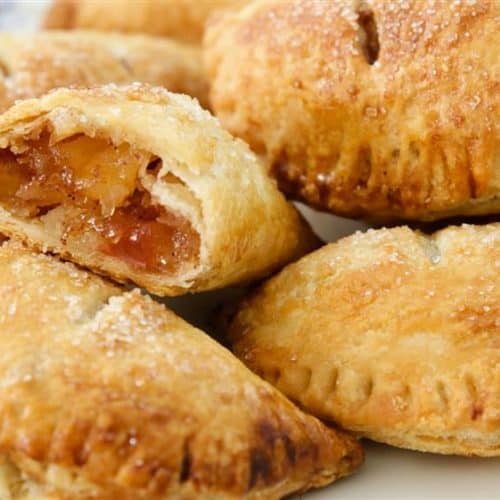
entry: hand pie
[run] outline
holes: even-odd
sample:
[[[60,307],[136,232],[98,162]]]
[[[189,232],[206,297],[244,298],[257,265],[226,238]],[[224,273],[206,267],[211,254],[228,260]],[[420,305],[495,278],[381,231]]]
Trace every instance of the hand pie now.
[[[61,89],[39,99],[20,102],[0,117],[0,231],[9,236],[16,235],[32,246],[53,252],[122,282],[134,282],[155,294],[170,295],[221,287],[261,278],[316,246],[316,238],[292,206],[287,202],[254,156],[242,142],[233,140],[209,113],[202,110],[194,100],[159,88],[134,85],[126,87],[109,86],[91,90]]]
[[[32,254],[17,243],[7,242],[0,249],[0,347],[0,498],[24,498],[27,489],[36,498],[101,499],[147,500],[173,498],[273,498],[327,484],[351,472],[364,458],[357,440],[325,426],[313,417],[305,415],[268,384],[256,377],[223,347],[161,306],[136,291],[126,293],[94,276],[48,256]]]
[[[67,32],[54,32],[20,35],[0,34],[0,111],[4,111],[18,99],[37,97],[56,87],[79,86],[85,87],[109,83],[128,83],[139,81],[165,87],[174,92],[185,93],[198,98],[203,106],[207,106],[208,92],[207,83],[203,72],[200,49],[178,42],[146,36],[134,35],[105,34],[81,31]]]
[[[134,32],[147,33],[158,36],[166,36],[193,43],[201,41],[206,20],[215,11],[229,6],[246,3],[250,0],[142,0],[138,2],[131,2],[127,0],[108,0],[104,1],[88,0],[55,0],[45,16],[44,28],[70,29],[79,28],[107,31]]]
[[[295,1],[261,0],[253,2],[237,13],[224,15],[206,31],[206,60],[211,88],[211,104],[222,123],[230,132],[245,139],[254,150],[266,158],[270,170],[286,193],[315,207],[342,215],[382,220],[391,219],[431,220],[457,215],[500,214],[500,59],[498,51],[500,44],[500,2],[483,0],[454,2],[427,0],[390,1],[382,0]]]
[[[248,365],[308,411],[374,440],[405,448],[448,454],[500,456],[500,227],[499,223],[482,226],[451,227],[428,237],[404,227],[358,234],[327,246],[285,269],[244,304],[231,325],[230,336],[235,352]]]

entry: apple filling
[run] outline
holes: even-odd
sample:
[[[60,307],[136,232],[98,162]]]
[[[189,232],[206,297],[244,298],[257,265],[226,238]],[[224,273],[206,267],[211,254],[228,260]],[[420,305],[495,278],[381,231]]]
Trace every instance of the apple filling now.
[[[116,146],[107,140],[78,135],[51,145],[49,132],[42,132],[40,136],[27,142],[21,153],[5,149],[0,151],[0,203],[13,214],[27,218],[40,218],[57,207],[77,208],[79,215],[64,221],[65,234],[77,234],[82,231],[96,235],[97,249],[107,255],[120,259],[135,269],[151,272],[175,272],[182,264],[195,262],[199,253],[199,236],[186,218],[175,214],[152,202],[150,195],[139,183],[139,172],[147,168],[151,175],[158,175],[158,161],[149,153],[135,149],[126,143]]]

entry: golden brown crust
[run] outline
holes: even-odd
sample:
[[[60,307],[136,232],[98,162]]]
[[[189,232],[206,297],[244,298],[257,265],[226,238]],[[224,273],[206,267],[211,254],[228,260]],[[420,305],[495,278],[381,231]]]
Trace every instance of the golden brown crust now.
[[[353,438],[331,429],[301,412],[269,385],[256,377],[225,349],[157,303],[135,291],[126,293],[98,278],[50,257],[29,252],[18,243],[6,242],[0,249],[0,339],[2,355],[0,361],[0,455],[32,481],[63,498],[138,499],[191,498],[277,498],[291,492],[325,484],[352,471],[362,460],[361,448]]]
[[[323,248],[287,268],[244,303],[232,324],[230,334],[235,352],[249,366],[306,409],[367,437],[401,447],[441,453],[489,456],[500,456],[500,227],[498,223],[482,226],[451,227],[428,237],[403,227],[389,230],[373,230],[347,238]]]
[[[21,150],[31,147],[25,139],[44,126],[49,126],[55,138],[66,138],[80,134],[108,139],[116,145],[124,143],[162,160],[162,169],[153,177],[145,167],[136,176],[156,204],[188,220],[201,239],[199,255],[195,262],[187,262],[177,272],[165,273],[130,268],[122,258],[106,255],[85,241],[87,234],[82,231],[69,234],[61,220],[69,215],[66,209],[73,208],[59,205],[40,217],[26,217],[13,213],[5,203],[0,203],[0,230],[5,234],[21,238],[34,247],[55,252],[69,259],[122,282],[134,282],[158,295],[173,295],[216,288],[251,281],[265,276],[309,251],[317,245],[317,239],[292,205],[288,203],[247,146],[227,134],[213,117],[190,98],[147,86],[135,85],[126,87],[107,86],[88,90],[60,89],[39,99],[24,101],[14,106],[0,117],[0,150],[14,147]]]
[[[167,36],[187,42],[199,42],[202,37],[205,24],[210,15],[221,9],[248,2],[248,0],[142,0],[138,2],[131,2],[127,0],[108,0],[104,1],[86,0],[55,0],[46,14],[43,24],[45,28],[54,29],[94,29],[102,31],[114,31],[134,33],[146,33],[158,36]]]
[[[203,106],[208,106],[208,86],[202,69],[200,48],[170,40],[138,35],[107,34],[85,31],[63,32],[54,31],[23,35],[0,34],[0,111],[7,109],[15,100],[38,97],[55,88],[74,86],[85,87],[109,83],[129,83],[138,81],[165,87],[174,92],[185,93],[197,98]]]
[[[248,142],[257,151],[266,156],[271,170],[287,193],[314,206],[343,215],[383,219],[405,218],[429,220],[454,215],[500,213],[500,61],[498,57],[500,2],[484,0],[451,2],[419,0],[396,2],[382,0],[294,1],[258,0],[237,13],[228,14],[208,29],[206,39],[206,58],[213,108],[225,127]]]

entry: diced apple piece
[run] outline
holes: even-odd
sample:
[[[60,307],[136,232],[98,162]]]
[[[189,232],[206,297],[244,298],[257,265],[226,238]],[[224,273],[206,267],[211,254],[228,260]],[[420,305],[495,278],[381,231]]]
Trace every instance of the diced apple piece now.
[[[117,207],[121,206],[134,191],[136,187],[136,181],[139,169],[147,164],[151,155],[147,153],[133,150],[126,143],[116,147],[103,139],[91,138],[82,135],[64,141],[53,146],[61,163],[68,166],[73,173],[73,189],[79,194],[100,202],[103,215],[111,215]]]

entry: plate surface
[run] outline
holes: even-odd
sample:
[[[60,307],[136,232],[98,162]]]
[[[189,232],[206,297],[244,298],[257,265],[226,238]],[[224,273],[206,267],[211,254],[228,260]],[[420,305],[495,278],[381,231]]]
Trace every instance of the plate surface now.
[[[487,459],[448,457],[400,450],[372,443],[366,443],[367,456],[365,465],[358,473],[327,488],[301,496],[306,500],[324,500],[328,499],[351,500],[436,500],[440,499],[467,500],[500,500],[500,459]],[[200,327],[210,330],[211,316],[220,303],[237,294],[242,294],[241,290],[226,290],[221,292],[205,293],[196,296],[165,300],[166,303],[189,321]],[[0,0],[0,30],[30,31],[37,28],[39,17],[48,0]],[[326,241],[334,241],[355,231],[370,227],[365,224],[318,213],[307,208],[301,207],[304,213],[320,236]]]

